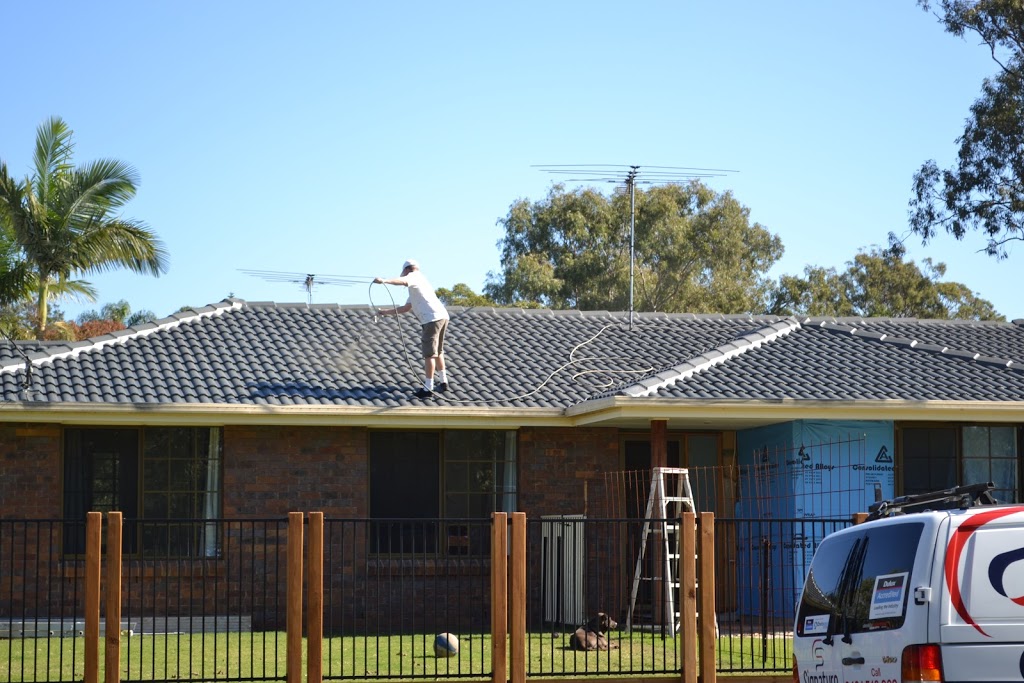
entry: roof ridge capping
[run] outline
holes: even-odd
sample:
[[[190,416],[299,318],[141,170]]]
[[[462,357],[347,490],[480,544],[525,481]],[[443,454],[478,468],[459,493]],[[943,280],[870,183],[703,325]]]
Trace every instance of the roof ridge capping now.
[[[83,353],[101,349],[111,345],[124,343],[129,340],[146,336],[163,330],[172,329],[183,324],[219,315],[244,308],[246,304],[242,299],[228,298],[219,303],[176,313],[156,321],[143,323],[139,325],[92,338],[79,342],[72,342],[54,347],[55,351],[49,352],[44,351],[29,354],[28,358],[33,365],[41,365],[65,358],[77,357]],[[0,365],[0,373],[17,371],[25,367],[25,360],[19,360]]]
[[[689,378],[708,369],[786,335],[801,327],[801,323],[794,318],[789,317],[761,328],[699,355],[687,361],[623,389],[621,393],[636,398],[651,396],[661,389]]]
[[[854,325],[823,320],[814,324],[824,329],[841,333],[847,333],[852,335],[885,343],[952,357],[962,358],[984,364],[1018,370],[1024,370],[1024,363],[1010,359],[984,355],[980,352],[958,349],[945,345],[922,342],[916,339],[895,336],[861,329]],[[812,322],[805,319],[805,323]]]

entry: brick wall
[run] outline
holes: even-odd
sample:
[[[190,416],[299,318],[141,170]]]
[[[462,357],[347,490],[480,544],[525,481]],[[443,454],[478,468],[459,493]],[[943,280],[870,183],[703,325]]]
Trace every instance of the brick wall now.
[[[599,495],[604,483],[604,473],[621,469],[618,431],[614,429],[525,428],[519,431],[518,454],[519,478],[519,508],[530,517],[543,515],[580,514],[591,511],[593,496]]]
[[[281,519],[290,511],[322,511],[327,519],[368,517],[368,430],[358,427],[229,426],[224,428],[223,517],[235,520]],[[125,559],[125,612],[158,608],[166,613],[243,613],[252,615],[254,628],[281,628],[283,623],[282,542],[279,531],[269,528],[264,532],[227,533],[223,558],[187,561]],[[584,513],[588,497],[601,486],[604,473],[620,469],[618,434],[614,429],[528,429],[519,431],[519,508],[533,518],[543,515]],[[0,425],[0,519],[61,519],[61,430],[57,425]],[[486,561],[440,560],[444,568],[425,573],[413,562],[413,575],[398,592],[378,595],[361,609],[343,615],[338,605],[326,607],[353,627],[375,627],[373,619],[434,594],[472,596],[465,615],[448,614],[448,619],[467,618],[479,612],[487,577]],[[34,571],[0,593],[0,613],[56,612],[64,599],[48,601],[55,581],[68,584],[67,590],[81,597],[82,560],[61,557],[59,525],[46,529],[47,537],[40,550],[28,538],[17,545],[33,552],[28,565]],[[365,577],[364,540],[347,549],[358,556],[343,561],[333,554],[335,563],[353,562],[350,572],[327,573],[336,598],[346,595]],[[252,556],[274,561],[260,570],[259,579],[238,575],[239,568],[250,565]],[[431,577],[439,571],[457,583],[433,585]],[[8,556],[7,571],[25,563]],[[396,571],[388,564],[387,575]]]
[[[227,426],[224,430],[224,514],[225,518],[275,516],[294,511],[322,511],[326,517],[368,517],[367,429],[363,428],[327,427]]]
[[[15,519],[56,519],[62,516],[61,498],[56,492],[60,491],[61,471],[61,432],[58,426],[27,424],[2,424],[0,428],[0,518]]]

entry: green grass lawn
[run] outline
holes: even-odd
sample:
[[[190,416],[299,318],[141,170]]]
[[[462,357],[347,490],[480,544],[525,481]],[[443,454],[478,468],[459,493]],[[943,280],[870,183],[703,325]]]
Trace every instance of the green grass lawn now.
[[[135,680],[244,679],[283,680],[286,675],[286,635],[282,632],[150,635],[121,638],[121,678]],[[373,677],[390,678],[440,678],[455,677],[490,678],[491,668],[491,640],[489,634],[460,635],[460,655],[450,658],[436,658],[433,651],[433,634],[393,636],[353,636],[326,638],[323,643],[323,675],[328,679]],[[678,638],[663,638],[657,634],[617,632],[611,635],[618,648],[599,652],[576,652],[567,647],[567,634],[533,633],[527,635],[527,674],[534,676],[644,674],[672,673],[679,670]],[[84,677],[84,638],[48,638],[0,640],[0,683],[39,681],[78,681]],[[717,670],[725,672],[789,671],[791,664],[791,639],[722,637],[716,643]],[[104,639],[100,639],[100,681],[104,674]],[[306,669],[304,640],[302,669]]]

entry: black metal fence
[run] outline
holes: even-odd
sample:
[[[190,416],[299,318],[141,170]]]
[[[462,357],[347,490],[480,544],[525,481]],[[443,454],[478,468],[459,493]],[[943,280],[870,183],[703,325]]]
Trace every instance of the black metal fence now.
[[[563,516],[527,520],[527,587],[527,674],[537,676],[674,673],[680,671],[676,597],[670,588],[672,580],[678,581],[678,572],[667,580],[659,580],[668,557],[663,554],[678,527],[678,520],[608,519],[586,519],[581,516]],[[588,630],[597,635],[590,637],[595,650],[585,651]],[[576,629],[583,627],[583,640],[576,637]]]
[[[402,520],[330,519],[324,522],[322,673],[325,679],[488,678],[491,674],[490,519]],[[110,626],[121,632],[120,671],[122,680],[282,680],[286,677],[287,519],[259,520],[125,521],[120,624]],[[553,518],[527,520],[527,676],[541,677],[675,673],[680,670],[678,600],[673,584],[672,520]],[[720,673],[789,671],[794,606],[813,552],[824,536],[851,523],[840,519],[715,519],[716,655]],[[84,668],[85,559],[66,552],[68,536],[84,533],[81,523],[58,520],[0,520],[0,681],[81,681]],[[602,612],[617,625],[604,633],[609,648],[582,652],[570,642],[575,630]],[[456,657],[435,650],[436,636],[445,634],[444,643],[459,648]]]
[[[120,623],[109,624],[104,610],[100,618],[100,635],[113,628],[121,632],[120,675],[122,680],[167,680],[177,678],[200,680],[279,680],[285,677],[285,565],[286,519],[263,520],[127,520],[123,527]],[[85,586],[85,555],[65,553],[67,547],[84,548],[84,522],[41,520],[0,520],[0,681],[81,681],[84,672]],[[105,638],[101,638],[100,673],[103,677]]]
[[[826,535],[853,524],[850,519],[715,519],[717,640],[716,647],[717,670],[723,673],[791,671],[792,666],[792,630],[795,606],[814,552]]]
[[[490,612],[490,540],[492,524],[490,519],[403,520],[325,519],[324,524],[324,616],[323,679],[488,677],[491,671]],[[435,641],[444,634],[443,642],[451,649],[435,650]]]

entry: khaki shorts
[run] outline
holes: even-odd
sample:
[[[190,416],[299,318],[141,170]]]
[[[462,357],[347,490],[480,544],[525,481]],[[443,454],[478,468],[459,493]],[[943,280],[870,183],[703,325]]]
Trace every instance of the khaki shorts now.
[[[432,357],[443,355],[444,342],[448,319],[442,319],[422,325],[423,332],[422,341],[422,351],[424,359],[428,359]]]

